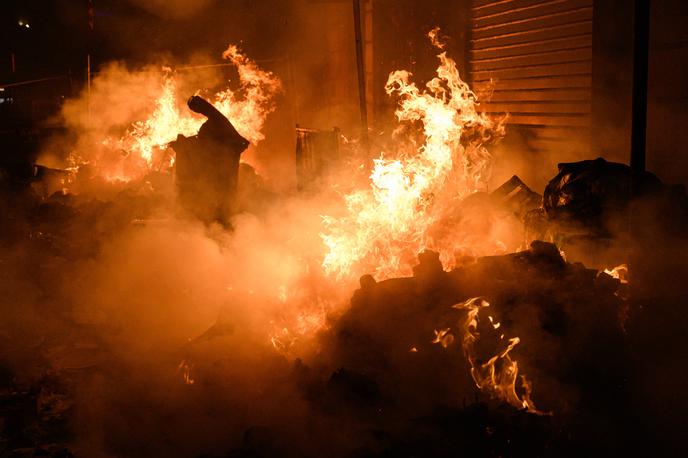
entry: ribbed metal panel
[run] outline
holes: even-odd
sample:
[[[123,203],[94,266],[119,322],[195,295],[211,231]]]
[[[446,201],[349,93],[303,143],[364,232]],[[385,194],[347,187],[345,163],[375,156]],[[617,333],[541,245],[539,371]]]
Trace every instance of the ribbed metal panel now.
[[[591,102],[593,0],[474,0],[471,9],[471,36],[469,58],[470,78],[477,93],[483,99],[482,110],[492,113],[509,113],[509,124],[516,128],[529,130],[530,146],[538,150],[551,151],[574,136],[578,144],[589,138]]]

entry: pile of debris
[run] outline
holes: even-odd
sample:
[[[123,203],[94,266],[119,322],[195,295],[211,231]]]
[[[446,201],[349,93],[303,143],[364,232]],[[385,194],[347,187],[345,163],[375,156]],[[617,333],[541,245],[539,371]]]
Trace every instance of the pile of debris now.
[[[559,173],[552,179],[544,190],[542,206],[527,213],[525,221],[530,240],[554,240],[567,254],[590,265],[617,265],[628,260],[629,252],[633,251],[638,243],[643,244],[654,238],[667,239],[688,237],[688,197],[683,186],[663,184],[658,177],[648,172],[637,174],[624,164],[609,162],[601,158],[593,160],[559,164]]]
[[[369,276],[361,277],[361,288],[355,293],[349,310],[336,323],[331,335],[330,348],[334,359],[343,366],[331,376],[328,386],[349,403],[357,398],[360,405],[379,409],[396,418],[413,418],[423,414],[444,424],[440,428],[458,427],[457,420],[492,405],[491,411],[518,416],[520,411],[476,387],[470,376],[470,367],[462,351],[461,342],[466,335],[460,325],[466,318],[466,311],[452,306],[479,295],[491,304],[490,322],[501,324],[500,331],[508,337],[519,336],[520,344],[511,352],[520,369],[532,382],[534,401],[540,411],[555,412],[553,419],[531,414],[515,423],[536,425],[535,430],[547,429],[549,433],[530,443],[530,451],[538,454],[556,447],[567,447],[565,434],[576,434],[580,444],[586,443],[579,435],[622,434],[629,421],[627,414],[628,347],[623,329],[628,310],[627,302],[623,299],[625,285],[610,275],[565,262],[554,244],[534,242],[529,250],[508,255],[480,258],[473,264],[445,273],[436,253],[428,252],[421,254],[413,276],[376,282]],[[579,421],[617,424],[614,428],[578,430]],[[506,442],[524,440],[528,433],[502,430]],[[441,414],[434,411],[440,406],[448,410]],[[493,444],[494,437],[481,444]],[[502,453],[513,454],[515,449],[506,450]],[[598,412],[606,412],[602,419]]]

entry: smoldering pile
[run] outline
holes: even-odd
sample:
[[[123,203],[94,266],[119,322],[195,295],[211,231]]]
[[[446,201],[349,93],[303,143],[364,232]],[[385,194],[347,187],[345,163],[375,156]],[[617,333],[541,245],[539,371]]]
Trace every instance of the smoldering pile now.
[[[646,323],[661,324],[669,358],[680,354],[680,337],[673,334],[686,320],[670,324],[666,311],[681,302],[682,293],[659,309],[628,300],[628,283],[575,262],[567,262],[554,244],[534,240],[528,249],[513,254],[465,259],[453,271],[445,272],[435,252],[422,253],[411,277],[379,281],[365,275],[345,312],[330,317],[329,327],[319,333],[316,352],[296,361],[252,340],[252,320],[240,316],[267,299],[258,295],[243,299],[248,306],[228,315],[191,342],[160,346],[143,345],[158,342],[138,333],[145,327],[164,326],[162,314],[141,326],[135,313],[128,322],[94,324],[75,321],[64,291],[74,263],[102,262],[102,243],[127,230],[133,218],[149,219],[160,206],[157,195],[125,190],[106,202],[59,196],[44,200],[29,196],[6,206],[3,240],[3,297],[17,308],[2,336],[2,452],[9,456],[70,456],[78,454],[113,456],[440,456],[469,452],[486,456],[612,454],[643,450],[654,431],[645,422],[649,410],[634,379],[653,368],[655,347],[644,347],[654,334],[648,334]],[[531,229],[560,234],[568,227],[551,209],[538,210],[540,198],[515,177],[490,195],[474,195],[473,200],[489,201],[494,211],[509,211]],[[521,408],[477,385],[465,344],[468,331],[476,337],[472,363],[483,364],[496,355],[504,355],[511,338],[521,339],[508,353],[529,385],[518,378],[514,390],[520,401],[529,395],[536,409]],[[657,195],[668,197],[677,229],[683,203],[680,192],[665,193],[659,185]],[[463,305],[475,297],[490,305],[478,309],[475,328],[465,326],[471,310]],[[549,187],[544,200],[561,204],[551,193],[564,187]],[[602,206],[584,205],[582,209],[599,208],[604,222],[611,213]],[[595,230],[598,240],[611,245],[614,239]],[[494,370],[505,369],[505,358],[497,358]],[[582,182],[558,176],[552,183]],[[615,211],[628,211],[628,202],[615,206]],[[587,200],[604,194],[585,193]],[[569,223],[577,213],[567,213]]]
[[[620,415],[627,400],[624,383],[628,376],[625,338],[622,330],[627,303],[622,299],[622,286],[619,280],[577,264],[566,263],[554,245],[535,241],[529,250],[509,255],[479,258],[473,264],[444,272],[435,252],[422,254],[411,278],[392,279],[376,283],[366,276],[352,300],[352,306],[336,324],[331,337],[335,360],[343,364],[343,368],[333,374],[327,386],[349,400],[354,399],[361,405],[378,407],[383,416],[412,419],[423,411],[421,428],[416,417],[392,442],[392,456],[403,450],[424,451],[425,456],[440,456],[447,450],[465,450],[482,455],[507,455],[525,453],[560,455],[570,444],[564,438],[566,434],[585,435],[594,440],[595,428],[576,431],[577,425],[566,424],[565,418],[573,412],[590,424],[596,418],[592,411],[614,412],[604,420],[620,424],[626,421]],[[480,311],[478,325],[483,363],[503,351],[509,337],[520,335],[520,344],[512,351],[520,373],[526,373],[534,388],[533,398],[541,414],[527,413],[479,389],[470,377],[471,370],[461,343],[465,338],[466,309],[454,306],[477,296],[482,297],[491,306]],[[551,418],[543,412],[557,412]],[[497,328],[485,323],[500,323]]]

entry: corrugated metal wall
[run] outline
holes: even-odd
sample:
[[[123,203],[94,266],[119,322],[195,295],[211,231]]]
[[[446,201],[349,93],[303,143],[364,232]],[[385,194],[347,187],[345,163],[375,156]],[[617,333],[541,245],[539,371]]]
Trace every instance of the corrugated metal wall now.
[[[593,0],[473,0],[471,8],[471,36],[468,57],[471,81],[478,95],[489,98],[489,102],[483,104],[485,111],[496,113],[508,112],[510,128],[521,131],[532,149],[546,152],[555,150],[574,139],[577,145],[589,145],[591,109],[592,37]]]

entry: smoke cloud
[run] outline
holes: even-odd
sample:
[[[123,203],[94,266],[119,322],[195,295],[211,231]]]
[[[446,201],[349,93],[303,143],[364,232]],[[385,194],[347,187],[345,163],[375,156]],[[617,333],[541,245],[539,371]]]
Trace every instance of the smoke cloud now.
[[[141,8],[157,16],[164,18],[171,18],[178,19],[196,15],[200,13],[215,1],[213,0],[127,0],[132,4]]]

